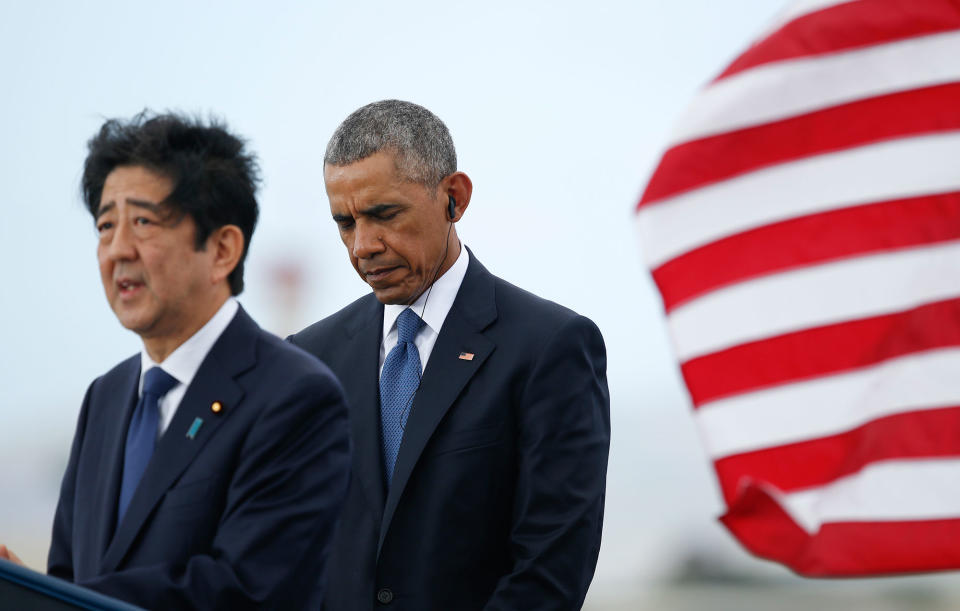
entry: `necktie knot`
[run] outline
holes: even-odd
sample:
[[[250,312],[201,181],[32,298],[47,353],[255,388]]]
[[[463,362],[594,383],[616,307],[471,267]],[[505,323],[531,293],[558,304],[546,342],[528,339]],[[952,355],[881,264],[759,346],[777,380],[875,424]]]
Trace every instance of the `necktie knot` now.
[[[144,373],[143,395],[150,395],[158,399],[162,397],[178,383],[178,380],[159,367],[152,367]]]
[[[408,343],[413,341],[424,322],[412,309],[408,308],[401,312],[397,320],[398,338],[398,343]]]

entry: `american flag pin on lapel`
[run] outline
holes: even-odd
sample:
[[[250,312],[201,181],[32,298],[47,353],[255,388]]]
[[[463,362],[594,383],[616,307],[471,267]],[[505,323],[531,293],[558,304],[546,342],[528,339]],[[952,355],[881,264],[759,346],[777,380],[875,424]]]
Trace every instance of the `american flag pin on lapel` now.
[[[193,440],[203,423],[202,417],[197,417],[193,422],[186,435],[187,439]]]
[[[474,357],[474,353],[466,352],[460,352],[458,357],[460,360],[471,361],[472,361]]]

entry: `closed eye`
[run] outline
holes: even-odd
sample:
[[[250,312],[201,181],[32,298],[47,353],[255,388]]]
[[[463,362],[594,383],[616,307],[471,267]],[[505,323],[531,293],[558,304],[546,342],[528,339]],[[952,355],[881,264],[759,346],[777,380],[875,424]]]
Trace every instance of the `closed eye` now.
[[[353,217],[338,215],[333,216],[335,222],[338,226],[341,231],[351,228],[354,224]]]

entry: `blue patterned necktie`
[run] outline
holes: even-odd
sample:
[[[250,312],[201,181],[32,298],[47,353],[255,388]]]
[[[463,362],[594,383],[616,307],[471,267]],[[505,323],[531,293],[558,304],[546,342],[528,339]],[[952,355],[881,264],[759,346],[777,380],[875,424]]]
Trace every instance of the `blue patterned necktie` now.
[[[412,310],[407,307],[399,316],[397,322],[398,342],[385,359],[380,378],[381,427],[384,464],[388,488],[391,482],[394,468],[409,410],[420,382],[421,374],[421,365],[419,353],[414,340],[424,321]]]
[[[145,373],[141,396],[132,415],[126,438],[122,483],[118,505],[118,524],[123,517],[154,450],[158,428],[159,414],[159,400],[179,382],[160,367],[152,367]]]

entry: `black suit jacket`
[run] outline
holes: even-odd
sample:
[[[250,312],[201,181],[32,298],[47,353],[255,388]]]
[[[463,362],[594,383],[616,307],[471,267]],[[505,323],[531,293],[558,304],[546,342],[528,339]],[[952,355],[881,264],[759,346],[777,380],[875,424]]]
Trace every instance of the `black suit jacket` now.
[[[389,493],[385,489],[380,445],[378,365],[384,307],[370,294],[289,339],[326,361],[343,383],[350,403],[354,452],[353,475],[341,525],[334,541],[326,605],[327,611],[367,611],[376,607],[414,611],[576,609],[581,606],[594,571],[600,543],[609,437],[609,404],[604,343],[595,324],[571,311],[533,295],[492,276],[471,254],[465,279],[439,334],[409,414]]]
[[[318,608],[328,549],[349,481],[349,427],[342,389],[328,369],[309,355],[262,331],[241,308],[204,360],[153,455],[122,521],[115,525],[126,432],[137,399],[141,357],[131,357],[91,384],[84,399],[55,517],[48,573],[150,609],[281,609]],[[203,420],[192,439],[188,434],[196,419]],[[216,400],[224,407],[218,414],[210,408]]]

